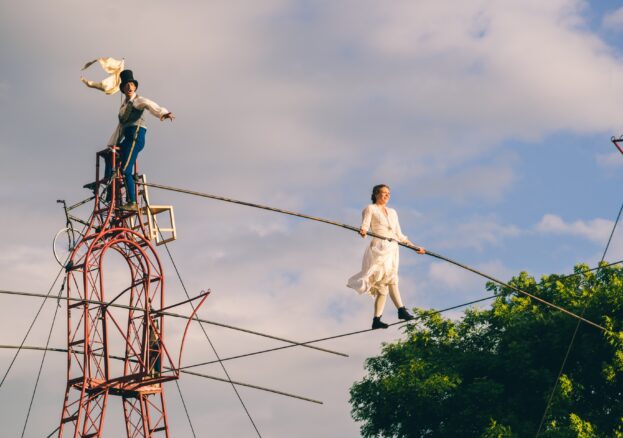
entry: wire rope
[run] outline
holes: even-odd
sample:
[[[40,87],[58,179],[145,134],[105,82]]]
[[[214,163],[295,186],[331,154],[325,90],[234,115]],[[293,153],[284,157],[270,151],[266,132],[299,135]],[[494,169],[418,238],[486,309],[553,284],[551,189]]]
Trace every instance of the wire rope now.
[[[501,295],[497,294],[491,296],[471,301],[450,307],[439,310],[429,311],[426,312],[427,315],[431,315],[440,314],[448,311],[467,306],[495,298]],[[376,329],[364,329],[316,339],[305,342],[301,344],[309,344],[321,342],[345,337],[368,332],[378,330]],[[279,347],[243,354],[221,359],[223,361],[238,359],[270,352],[272,352],[294,347],[294,345],[288,345]],[[200,366],[216,363],[219,361],[210,361],[197,364],[190,365],[180,368],[181,371]],[[404,321],[400,321],[388,324],[388,326],[403,325],[408,323]],[[420,316],[411,321],[414,322],[420,319]]]
[[[43,353],[37,376],[30,401],[26,417],[24,423],[22,431],[21,436],[23,438],[26,430],[31,411],[34,401],[42,372],[46,357],[47,353],[47,349],[49,345],[55,323],[58,313],[58,309],[61,307],[59,302],[55,309],[55,310],[51,325],[46,342],[45,349]],[[62,294],[64,290],[65,286],[65,278],[58,294],[59,299]]]
[[[593,268],[588,269],[579,271],[574,273],[561,276],[555,279],[556,280],[558,281],[563,280],[574,277],[579,275],[583,275],[587,273],[600,270],[609,267],[623,263],[623,260],[618,260],[620,261],[613,262]]]
[[[553,398],[563,373],[579,330],[581,321],[578,320],[573,332],[570,342],[563,358],[563,360],[553,387],[549,395],[547,403],[539,424],[539,426],[535,435],[535,438],[539,436],[543,427],[552,403]],[[622,203],[607,242],[601,258],[600,264],[603,263],[612,240],[615,231],[623,211],[623,203]],[[584,314],[590,302],[590,297],[584,305],[581,313]],[[596,270],[603,268],[600,265]]]
[[[536,436],[538,436],[547,415],[554,394],[565,366],[582,321],[604,331],[609,331],[600,325],[582,317],[589,303],[585,304],[580,316],[560,306],[556,305],[468,266],[455,261],[444,256],[427,250],[426,254],[435,258],[445,261],[472,272],[560,311],[576,319],[577,323],[559,373],[551,393]],[[222,367],[227,379],[215,379],[229,382],[234,390],[257,434],[262,437],[258,429],[235,386],[239,382],[233,382],[223,363],[225,361],[298,346],[306,346],[310,344],[372,331],[373,329],[360,330],[308,341],[221,359],[200,320],[196,317],[215,355],[218,360],[182,367],[180,370],[218,362]],[[144,185],[167,190],[229,202],[295,216],[338,226],[357,232],[358,228],[325,219],[242,201],[151,183],[144,183]],[[0,383],[1,388],[25,343],[43,307],[63,270],[61,268],[56,277],[37,312]],[[59,351],[59,349],[48,349],[49,343],[58,311],[57,306],[54,316],[34,388],[22,434],[24,435],[44,363],[47,351]],[[495,295],[437,311],[426,312],[425,315],[437,314],[494,298],[500,295]],[[188,300],[189,304],[194,308],[180,273],[165,242],[165,247]],[[603,263],[621,215],[623,211],[623,204],[621,207],[600,262]],[[194,437],[197,437],[184,399],[177,381],[176,383],[182,403]],[[560,280],[621,263],[621,261],[560,277],[555,280]],[[418,251],[419,247],[397,242],[400,245]],[[392,240],[372,233],[367,233],[373,237]],[[389,325],[391,326],[408,323],[400,321]],[[65,281],[57,298],[60,300]],[[200,374],[184,371],[189,374],[199,375]]]
[[[30,333],[44,306],[59,278],[61,274],[64,270],[64,268],[60,268],[52,284],[44,298],[29,327],[26,333],[21,342],[20,347],[23,346]],[[0,389],[1,389],[16,360],[19,354],[20,354],[21,348],[18,348],[13,358],[0,383]]]
[[[312,399],[306,397],[298,396],[280,391],[255,385],[229,380],[190,371],[187,371],[187,368],[195,367],[206,364],[198,364],[180,368],[180,372],[187,374],[211,379],[270,392],[277,394],[312,402],[318,404],[322,404],[322,402]],[[456,305],[438,310],[428,311],[409,322],[401,321],[389,324],[389,326],[403,325],[416,322],[426,316],[444,313],[449,311],[495,298],[501,295],[494,295]],[[372,331],[374,329],[364,329],[317,339],[307,341],[303,344],[310,344],[354,335]],[[60,352],[66,353],[68,349],[46,347],[24,346],[0,345],[0,349],[9,348],[18,348],[31,350]],[[248,354],[224,359],[220,361],[231,360],[241,357],[245,357],[262,353],[261,351]],[[269,352],[281,349],[294,347],[294,345],[287,346],[263,351],[264,352]],[[122,360],[126,359],[122,357],[110,356],[111,359]],[[182,397],[184,407],[187,411],[186,405]],[[57,427],[50,435],[54,434],[58,429]],[[191,427],[194,436],[194,429],[191,422]],[[182,395],[180,390],[180,397]]]
[[[292,346],[299,346],[337,355],[347,357],[347,354],[328,349],[302,343],[256,331],[196,317],[192,319],[194,321],[229,329],[272,339],[288,343]],[[112,304],[109,302],[105,302],[94,300],[84,300],[80,298],[61,297],[60,300],[71,301],[80,301],[86,304],[92,304],[119,308],[131,310],[143,310],[140,308],[118,304]],[[39,294],[20,291],[16,291],[0,290],[0,294],[4,294],[29,297],[46,297],[46,294]],[[177,313],[169,312],[160,313],[165,316],[169,316],[187,320],[190,319],[188,316]],[[158,311],[153,312],[158,314]]]
[[[175,380],[175,382],[185,413],[189,424],[191,429],[192,435],[196,438],[196,434],[189,413],[188,409],[179,384],[178,380]]]
[[[181,373],[192,375],[216,381],[228,383],[234,383],[235,385],[242,386],[258,390],[272,393],[288,397],[311,402],[318,404],[323,404],[323,402],[306,397],[270,388],[248,383],[224,379],[224,378],[214,376],[195,372],[182,370]],[[61,348],[48,348],[32,346],[25,346],[21,348],[28,350],[41,351],[47,350],[48,351],[63,353],[67,353],[67,349]],[[19,346],[11,345],[0,345],[0,349],[17,349]],[[125,361],[127,358],[112,355],[107,356],[113,360]],[[166,371],[175,371],[175,369],[166,367]],[[73,351],[77,354],[84,354],[82,351]],[[95,354],[98,356],[102,356],[102,354]],[[132,362],[136,362],[134,359]]]
[[[138,184],[170,191],[232,203],[266,210],[302,218],[336,226],[347,229],[352,231],[359,232],[359,228],[349,225],[322,218],[254,203],[247,202],[210,194],[184,189],[153,183],[145,183],[139,182]],[[425,254],[438,259],[445,261],[461,268],[467,270],[505,287],[527,296],[534,300],[553,308],[603,331],[609,331],[600,325],[566,309],[498,279],[471,267],[434,252],[426,250]],[[421,250],[420,247],[396,241],[399,245],[415,251]],[[385,240],[393,241],[394,239],[368,232],[370,236]]]
[[[261,434],[250,413],[230,376],[224,364],[221,362],[222,369],[225,374],[241,405],[259,438],[261,438]],[[187,299],[191,300],[187,290],[178,268],[174,260],[166,242],[164,244],[167,253],[169,257],[187,298]],[[202,323],[198,322],[207,340],[217,359],[220,361],[220,357],[218,353]],[[189,302],[194,311],[195,307],[194,305],[190,300]]]

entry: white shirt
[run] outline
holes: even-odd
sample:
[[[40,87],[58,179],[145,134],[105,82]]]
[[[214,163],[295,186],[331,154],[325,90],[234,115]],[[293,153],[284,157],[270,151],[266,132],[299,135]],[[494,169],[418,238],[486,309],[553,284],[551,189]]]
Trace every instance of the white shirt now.
[[[387,213],[387,217],[384,213],[381,207],[375,204],[370,204],[362,211],[362,221],[361,228],[367,232],[368,230],[381,236],[395,239],[400,242],[406,242],[409,238],[402,233],[398,219],[397,212],[392,208],[386,207]]]
[[[170,112],[165,108],[160,106],[156,103],[144,97],[134,94],[130,100],[124,100],[119,110],[119,114],[123,114],[126,110],[130,102],[131,102],[134,108],[141,110],[148,110],[151,114],[160,119]],[[146,127],[145,123],[142,117],[135,122],[125,125],[119,123],[108,141],[108,146],[117,145],[122,135],[124,127],[138,125],[142,127]]]

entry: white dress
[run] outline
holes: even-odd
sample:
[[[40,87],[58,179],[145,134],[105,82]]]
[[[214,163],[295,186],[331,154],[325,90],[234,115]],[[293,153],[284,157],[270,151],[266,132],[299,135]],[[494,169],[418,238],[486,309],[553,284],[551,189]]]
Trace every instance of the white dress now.
[[[387,217],[381,208],[375,204],[370,204],[363,211],[361,228],[379,235],[395,239],[391,241],[376,238],[372,238],[372,240],[366,249],[363,258],[361,271],[348,280],[347,286],[355,290],[360,294],[367,293],[374,296],[387,294],[389,285],[398,284],[399,246],[396,241],[403,242],[409,241],[406,235],[402,234],[396,211],[391,208],[387,208]]]

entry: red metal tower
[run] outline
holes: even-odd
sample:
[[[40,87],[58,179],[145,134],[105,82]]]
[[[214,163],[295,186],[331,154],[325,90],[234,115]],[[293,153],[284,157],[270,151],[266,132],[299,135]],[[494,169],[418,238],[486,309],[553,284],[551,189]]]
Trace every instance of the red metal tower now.
[[[179,378],[179,372],[165,344],[165,320],[160,310],[164,307],[164,275],[161,264],[152,242],[155,236],[151,225],[154,220],[143,185],[137,188],[138,211],[125,211],[119,208],[124,189],[123,178],[117,170],[109,181],[100,177],[100,163],[109,156],[116,170],[117,153],[108,149],[97,153],[94,206],[87,228],[72,254],[66,267],[68,288],[67,325],[68,342],[67,383],[58,437],[102,437],[106,409],[109,396],[121,396],[128,437],[169,436],[165,401],[162,383]],[[119,282],[117,276],[110,276],[109,283],[115,283],[114,293],[107,291],[105,286],[111,258],[119,260],[128,267],[129,281]]]

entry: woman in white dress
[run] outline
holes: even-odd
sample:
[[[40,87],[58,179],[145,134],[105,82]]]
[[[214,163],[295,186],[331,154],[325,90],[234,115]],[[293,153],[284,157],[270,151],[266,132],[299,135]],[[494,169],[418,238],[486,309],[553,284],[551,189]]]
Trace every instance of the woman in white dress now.
[[[381,318],[388,293],[398,311],[398,318],[407,321],[414,318],[403,305],[398,287],[399,248],[398,242],[404,243],[414,246],[402,232],[396,211],[386,206],[390,197],[390,189],[387,185],[381,184],[374,187],[371,196],[372,204],[367,206],[362,213],[362,222],[359,233],[364,238],[368,231],[393,240],[373,238],[364,253],[361,271],[348,280],[347,286],[354,289],[361,294],[367,293],[375,297],[374,314],[372,325],[372,329],[385,328],[389,326],[380,320]],[[420,248],[416,251],[420,254],[425,254],[424,248]]]

